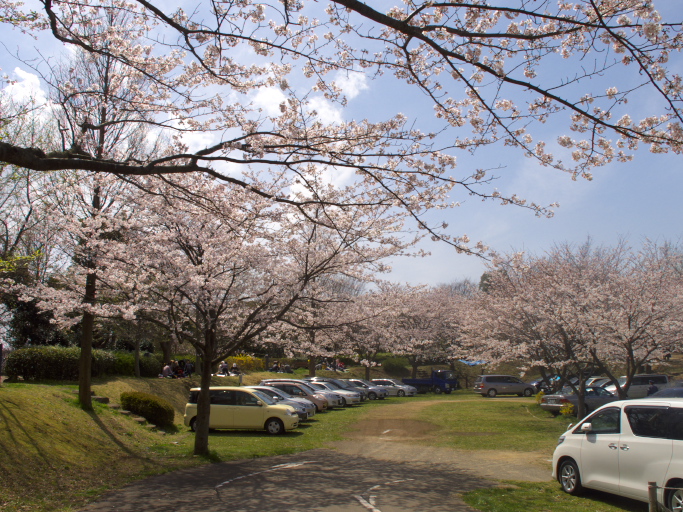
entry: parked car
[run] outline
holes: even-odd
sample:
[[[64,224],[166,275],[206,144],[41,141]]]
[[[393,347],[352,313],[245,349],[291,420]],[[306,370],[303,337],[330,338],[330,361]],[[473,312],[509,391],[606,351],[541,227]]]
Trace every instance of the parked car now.
[[[500,394],[515,394],[521,396],[525,396],[529,397],[535,394],[535,388],[529,383],[524,382],[516,377],[508,375],[481,375],[476,378],[473,390],[483,396],[494,397]]]
[[[382,399],[386,398],[389,394],[387,390],[369,381],[362,379],[343,379],[357,387],[361,387],[365,389],[368,395],[368,399],[372,400],[377,399]]]
[[[566,386],[560,393],[548,395],[544,395],[541,400],[540,407],[555,414],[559,414],[561,409],[568,404],[574,405],[575,415],[578,410],[578,396],[572,388]],[[618,397],[601,387],[586,387],[584,400],[585,406],[585,413],[587,414],[601,406],[614,401],[618,400]]]
[[[265,393],[279,403],[290,405],[296,409],[300,419],[300,421],[304,421],[314,416],[316,412],[316,407],[314,403],[307,399],[291,395],[282,390],[269,386],[262,385],[264,386],[247,386],[248,389],[255,389]]]
[[[593,377],[589,377],[586,381],[586,386],[597,387],[603,387],[612,381],[610,379],[606,377],[595,376]]]
[[[432,370],[429,376],[417,378],[403,378],[402,383],[415,387],[419,393],[423,393],[432,392],[436,394],[444,393],[449,394],[458,388],[459,384],[454,372],[450,370]]]
[[[396,396],[400,397],[409,396],[413,396],[417,393],[417,389],[414,387],[403,383],[397,379],[373,379],[371,382],[376,385],[386,388],[390,396]]]
[[[367,392],[364,388],[355,386],[347,381],[341,379],[337,379],[326,377],[320,377],[317,376],[313,377],[307,377],[303,380],[307,382],[314,382],[327,383],[331,389],[335,391],[344,390],[355,392],[360,394],[360,401],[365,401],[369,398]]]
[[[213,429],[264,429],[270,434],[281,434],[298,426],[299,418],[294,408],[288,405],[279,404],[269,396],[259,391],[240,387],[221,387],[210,387],[210,412],[209,427]],[[184,424],[196,431],[197,404],[200,388],[192,388],[185,409]]]
[[[361,395],[358,391],[344,388],[336,385],[332,382],[326,381],[307,381],[307,384],[321,390],[321,391],[334,393],[342,398],[342,406],[350,406],[356,404],[360,404],[362,399]]]
[[[325,411],[329,408],[329,403],[326,397],[315,390],[306,385],[302,382],[298,383],[290,381],[271,379],[267,379],[260,382],[261,385],[271,386],[284,391],[291,395],[308,399],[316,405],[316,411],[319,412]]]
[[[667,388],[659,391],[649,396],[648,398],[683,398],[683,387],[670,387],[672,388]]]
[[[683,414],[683,398],[670,398],[665,400],[647,398],[635,400],[619,400],[601,407],[561,435],[553,456],[553,477],[557,479],[565,492],[575,495],[580,494],[585,487],[648,502],[648,482],[657,482],[657,499],[672,511],[683,511]]]
[[[308,381],[307,380],[306,385],[314,389],[319,393],[324,395],[327,398],[331,408],[336,407],[347,407],[347,401],[345,397],[340,394],[333,391],[329,388],[319,383]]]
[[[632,377],[630,386],[627,392],[627,398],[642,398],[647,396],[647,392],[652,380],[660,391],[673,386],[673,384],[667,375],[655,374],[637,374]],[[604,388],[616,395],[618,394],[615,384],[609,384]],[[626,376],[622,376],[618,380],[620,387],[624,386],[627,380]]]

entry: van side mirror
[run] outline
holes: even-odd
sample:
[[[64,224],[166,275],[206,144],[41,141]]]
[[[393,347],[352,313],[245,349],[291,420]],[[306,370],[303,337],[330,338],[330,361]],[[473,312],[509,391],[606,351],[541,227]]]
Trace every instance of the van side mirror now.
[[[591,432],[592,430],[592,424],[590,423],[585,423],[581,425],[580,430],[585,433]]]

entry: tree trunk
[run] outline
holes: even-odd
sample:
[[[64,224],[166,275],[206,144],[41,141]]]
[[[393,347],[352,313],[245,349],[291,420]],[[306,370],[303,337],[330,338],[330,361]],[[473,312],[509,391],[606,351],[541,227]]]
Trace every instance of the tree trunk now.
[[[202,372],[200,380],[200,385],[201,389],[199,395],[197,405],[197,414],[195,438],[194,449],[194,455],[209,456],[209,429],[210,407],[210,399],[209,390],[211,382],[211,374],[210,361],[208,357],[202,357]]]
[[[81,347],[79,365],[79,399],[81,408],[85,410],[92,410],[91,389],[92,359],[92,346],[95,316],[89,312],[84,312],[81,327]],[[93,304],[95,300],[96,284],[96,275],[91,273],[86,276],[86,281],[84,301],[85,304]]]
[[[197,406],[197,414],[195,438],[194,451],[194,455],[209,456],[209,429],[210,407],[210,396],[209,392],[211,383],[212,370],[211,366],[216,350],[216,346],[215,331],[209,327],[205,333],[205,349],[201,359],[201,372],[200,385],[201,389],[199,394]]]
[[[160,347],[162,351],[162,357],[163,359],[162,364],[170,363],[171,359],[171,344],[170,340],[165,342],[159,342]]]
[[[309,371],[309,377],[313,377],[316,376],[316,359],[314,356],[310,356],[309,359],[309,365],[308,363]]]
[[[135,343],[135,357],[134,370],[135,376],[136,378],[140,378],[141,374],[140,369],[140,341],[138,336],[136,336]]]
[[[370,380],[370,366],[366,366],[365,369],[365,380]]]

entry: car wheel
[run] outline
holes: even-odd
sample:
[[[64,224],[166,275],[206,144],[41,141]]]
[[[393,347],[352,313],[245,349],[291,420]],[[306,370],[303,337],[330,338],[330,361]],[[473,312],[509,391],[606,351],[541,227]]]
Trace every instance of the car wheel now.
[[[373,400],[377,399],[377,394],[374,392],[369,392],[368,395],[368,399]]]
[[[342,407],[346,407],[347,406],[347,402],[345,398],[343,397],[341,397],[341,405]]]
[[[668,509],[672,512],[683,512],[683,489],[672,489],[667,492],[666,502]],[[679,481],[670,483],[666,486],[675,487],[680,487],[683,483]]]
[[[530,388],[526,388],[523,393],[525,397],[531,397],[533,394],[533,390]]]
[[[405,395],[405,391],[400,389],[399,389],[397,393],[397,396],[400,397],[404,397]]]
[[[559,479],[563,490],[567,493],[574,496],[582,494],[583,489],[577,464],[573,460],[569,459],[562,462],[560,466],[559,475]]]
[[[190,420],[190,425],[189,425],[192,432],[196,432],[196,424],[197,418],[195,417]]]
[[[276,435],[283,434],[285,431],[284,425],[280,419],[276,418],[272,418],[268,420],[265,425],[265,428],[268,433],[272,435]]]
[[[442,393],[442,389],[438,387],[434,387],[433,390],[434,393],[437,394],[437,395]]]
[[[492,388],[488,390],[487,395],[487,396],[492,398],[496,396],[497,394],[497,393],[496,389]]]

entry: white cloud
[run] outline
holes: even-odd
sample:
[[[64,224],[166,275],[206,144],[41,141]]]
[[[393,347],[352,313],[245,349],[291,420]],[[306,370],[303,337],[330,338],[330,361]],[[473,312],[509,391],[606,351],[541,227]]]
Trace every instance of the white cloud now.
[[[359,95],[363,91],[369,89],[368,81],[366,75],[361,73],[354,73],[338,72],[334,81],[338,87],[342,89],[344,94],[347,98],[352,99]]]
[[[24,103],[33,100],[38,107],[47,104],[47,95],[46,91],[42,89],[39,77],[16,66],[11,77],[12,82],[2,90],[2,94],[8,96],[17,102]]]
[[[322,123],[331,124],[341,123],[343,120],[341,109],[337,107],[332,103],[324,98],[320,97],[316,97],[311,99],[308,105],[308,111],[314,111],[317,113],[317,117]]]
[[[276,116],[280,114],[280,104],[286,101],[286,96],[280,89],[274,88],[264,88],[257,91],[252,100],[255,107],[260,108],[269,116]]]

